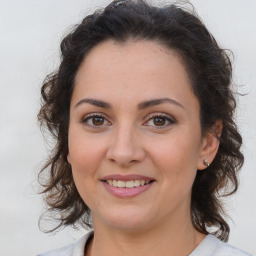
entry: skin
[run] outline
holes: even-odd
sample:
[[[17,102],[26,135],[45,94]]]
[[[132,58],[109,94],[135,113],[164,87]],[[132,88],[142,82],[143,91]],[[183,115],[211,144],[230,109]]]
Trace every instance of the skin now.
[[[189,255],[205,237],[194,229],[190,215],[191,190],[197,170],[202,170],[206,168],[203,163],[204,158],[211,164],[218,149],[219,141],[209,132],[202,138],[199,116],[199,103],[192,91],[188,75],[178,55],[172,50],[166,48],[153,41],[126,42],[122,44],[112,41],[105,41],[91,50],[82,63],[78,71],[70,108],[69,147],[68,160],[72,167],[74,180],[81,197],[91,210],[94,224],[94,237],[87,249],[86,255],[148,255]],[[155,181],[151,187],[143,193],[131,198],[119,198],[109,193],[103,185],[101,178],[111,174],[136,174],[152,177]],[[168,98],[173,101],[139,109],[138,105],[143,102],[160,98]],[[87,98],[103,101],[112,106],[108,108],[93,105],[82,100]],[[219,135],[221,131],[221,122],[214,127]],[[102,116],[96,120],[87,115],[92,114]],[[156,119],[155,115],[163,116],[160,120]]]

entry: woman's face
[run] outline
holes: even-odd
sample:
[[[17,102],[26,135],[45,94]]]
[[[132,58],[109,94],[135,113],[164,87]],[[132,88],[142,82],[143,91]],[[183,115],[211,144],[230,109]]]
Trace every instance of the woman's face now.
[[[78,71],[70,106],[69,151],[68,160],[72,167],[74,180],[81,197],[91,210],[93,215],[94,225],[124,229],[139,229],[164,223],[168,220],[189,216],[190,206],[191,188],[198,168],[203,169],[203,159],[205,140],[201,138],[201,132],[199,114],[199,103],[192,91],[190,81],[182,63],[175,52],[167,49],[155,42],[150,41],[130,42],[119,44],[113,41],[106,41],[93,48],[86,57]]]

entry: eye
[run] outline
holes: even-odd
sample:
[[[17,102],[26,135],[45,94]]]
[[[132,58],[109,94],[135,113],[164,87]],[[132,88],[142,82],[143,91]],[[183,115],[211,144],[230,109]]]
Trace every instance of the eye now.
[[[99,114],[90,114],[85,116],[84,116],[82,120],[82,123],[90,127],[95,128],[100,128],[110,124],[110,123],[103,115]]]
[[[175,123],[175,120],[169,116],[165,114],[152,114],[147,118],[149,118],[147,122],[143,124],[145,124],[147,126],[152,126],[157,129],[165,128]]]

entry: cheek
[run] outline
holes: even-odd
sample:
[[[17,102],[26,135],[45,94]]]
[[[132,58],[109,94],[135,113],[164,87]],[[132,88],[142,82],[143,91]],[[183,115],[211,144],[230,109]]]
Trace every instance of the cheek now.
[[[89,194],[88,191],[89,189],[91,191],[96,189],[94,185],[97,181],[99,177],[97,171],[99,167],[102,157],[104,157],[104,149],[102,148],[102,144],[92,136],[87,136],[83,131],[73,130],[75,131],[70,130],[69,137],[69,158],[72,169],[73,177],[77,188],[82,198],[86,201],[88,200],[84,197]]]
[[[160,142],[156,142],[154,147],[151,146],[151,158],[154,162],[154,164],[158,169],[160,174],[169,186],[171,184],[174,186],[184,185],[185,186],[190,187],[194,180],[197,169],[197,165],[199,154],[199,139],[199,135],[194,137],[190,135],[186,136],[187,134],[183,133],[178,135],[172,136],[165,138]]]
[[[97,203],[92,195],[96,194],[97,190],[97,186],[96,185],[99,177],[98,176],[97,170],[100,164],[100,160],[104,154],[101,143],[97,143],[91,136],[87,136],[83,131],[74,130],[70,130],[69,135],[69,157],[70,163],[72,167],[72,172],[75,184],[79,193],[81,197],[85,203],[90,209],[94,207],[92,206]]]
[[[103,152],[102,143],[99,143],[101,139],[95,140],[94,135],[88,136],[86,136],[86,135],[83,131],[75,130],[74,131],[70,130],[69,135],[69,157],[71,164],[77,171],[81,171],[85,173],[90,172],[94,169],[93,166],[96,166],[103,154]]]
[[[167,166],[180,166],[188,165],[196,167],[197,161],[200,153],[199,140],[193,139],[191,135],[185,137],[184,134],[179,135],[171,136],[164,138],[160,141],[154,143],[154,148],[151,143],[151,150],[150,148],[151,153],[157,161],[162,163]]]

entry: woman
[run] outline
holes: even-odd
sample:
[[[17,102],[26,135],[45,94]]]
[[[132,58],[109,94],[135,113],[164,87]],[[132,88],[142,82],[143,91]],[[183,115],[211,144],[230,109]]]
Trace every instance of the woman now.
[[[225,243],[228,239],[229,229],[221,202],[221,196],[234,194],[238,188],[237,173],[243,163],[243,156],[240,150],[242,140],[233,119],[236,102],[231,87],[232,67],[227,53],[219,47],[213,37],[195,14],[173,4],[163,7],[155,7],[142,0],[114,1],[104,9],[86,17],[61,43],[62,60],[59,69],[45,80],[42,89],[43,103],[38,117],[42,125],[48,128],[56,140],[55,149],[40,174],[48,173],[43,183],[45,198],[51,212],[58,213],[59,224],[55,229],[65,226],[78,224],[94,228],[75,244],[41,255],[102,255],[194,255],[250,255]]]

